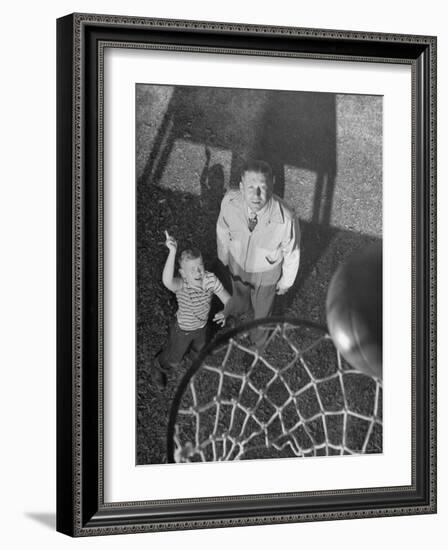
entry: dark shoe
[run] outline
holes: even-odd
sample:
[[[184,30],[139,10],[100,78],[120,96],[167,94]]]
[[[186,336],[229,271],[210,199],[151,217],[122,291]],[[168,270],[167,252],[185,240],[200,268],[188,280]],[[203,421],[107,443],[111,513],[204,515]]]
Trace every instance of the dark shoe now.
[[[245,353],[242,360],[242,364],[246,373],[252,365],[254,361],[254,356],[252,355],[253,354]]]
[[[154,364],[151,370],[151,378],[154,383],[159,390],[163,390],[166,388],[168,381],[168,377],[166,372],[161,365],[158,358],[158,354],[157,354],[154,361]]]
[[[227,329],[232,329],[236,327],[237,325],[237,319],[233,316],[228,316],[225,321],[225,323],[224,327]]]
[[[164,390],[166,387],[168,382],[167,375],[165,372],[156,367],[156,368],[153,369],[152,374],[152,379],[159,390]]]

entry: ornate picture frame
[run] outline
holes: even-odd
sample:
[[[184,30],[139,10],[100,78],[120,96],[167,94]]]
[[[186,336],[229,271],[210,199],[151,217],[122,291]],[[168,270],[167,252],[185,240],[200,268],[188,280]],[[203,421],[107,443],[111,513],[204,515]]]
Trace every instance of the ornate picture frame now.
[[[231,526],[436,513],[436,42],[436,37],[221,23],[167,20],[105,15],[73,14],[58,20],[57,25],[57,270],[58,313],[57,386],[57,530],[71,536],[83,536]],[[406,485],[285,492],[187,497],[179,490],[179,498],[153,498],[150,488],[144,500],[105,501],[104,443],[105,362],[104,317],[108,313],[104,289],[104,244],[106,225],[104,166],[104,52],[108,48],[231,55],[262,56],[273,60],[281,58],[401,65],[411,67],[412,128],[411,163],[412,274],[411,367],[411,483]]]

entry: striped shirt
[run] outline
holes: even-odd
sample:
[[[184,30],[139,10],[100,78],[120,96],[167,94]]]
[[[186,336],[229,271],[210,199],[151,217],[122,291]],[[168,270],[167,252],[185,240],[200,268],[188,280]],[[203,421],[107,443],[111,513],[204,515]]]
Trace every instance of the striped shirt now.
[[[210,309],[211,300],[213,294],[219,295],[223,290],[223,286],[215,274],[206,271],[203,279],[202,288],[192,287],[184,280],[182,280],[182,287],[176,292],[176,296],[178,304],[177,319],[179,326],[182,330],[191,331],[199,329],[205,326],[207,322]]]

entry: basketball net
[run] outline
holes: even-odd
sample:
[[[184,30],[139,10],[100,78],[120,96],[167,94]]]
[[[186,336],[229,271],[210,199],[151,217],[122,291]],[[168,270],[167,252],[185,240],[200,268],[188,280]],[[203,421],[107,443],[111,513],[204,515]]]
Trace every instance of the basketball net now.
[[[221,461],[247,459],[376,453],[382,452],[382,384],[379,380],[357,372],[345,363],[324,329],[314,324],[292,319],[271,318],[252,322],[232,330],[220,337],[205,349],[183,378],[176,393],[170,413],[167,444],[169,462]],[[267,330],[268,338],[262,353],[250,347],[249,335],[254,328]]]

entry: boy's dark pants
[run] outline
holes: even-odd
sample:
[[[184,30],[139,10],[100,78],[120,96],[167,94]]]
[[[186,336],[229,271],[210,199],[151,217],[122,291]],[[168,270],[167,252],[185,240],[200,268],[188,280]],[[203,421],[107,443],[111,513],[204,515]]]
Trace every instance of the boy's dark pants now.
[[[207,342],[207,325],[199,329],[191,331],[185,331],[179,327],[177,320],[175,320],[172,325],[170,330],[169,339],[164,349],[159,357],[159,364],[165,369],[169,369],[178,366],[190,348],[197,355],[205,346]]]

